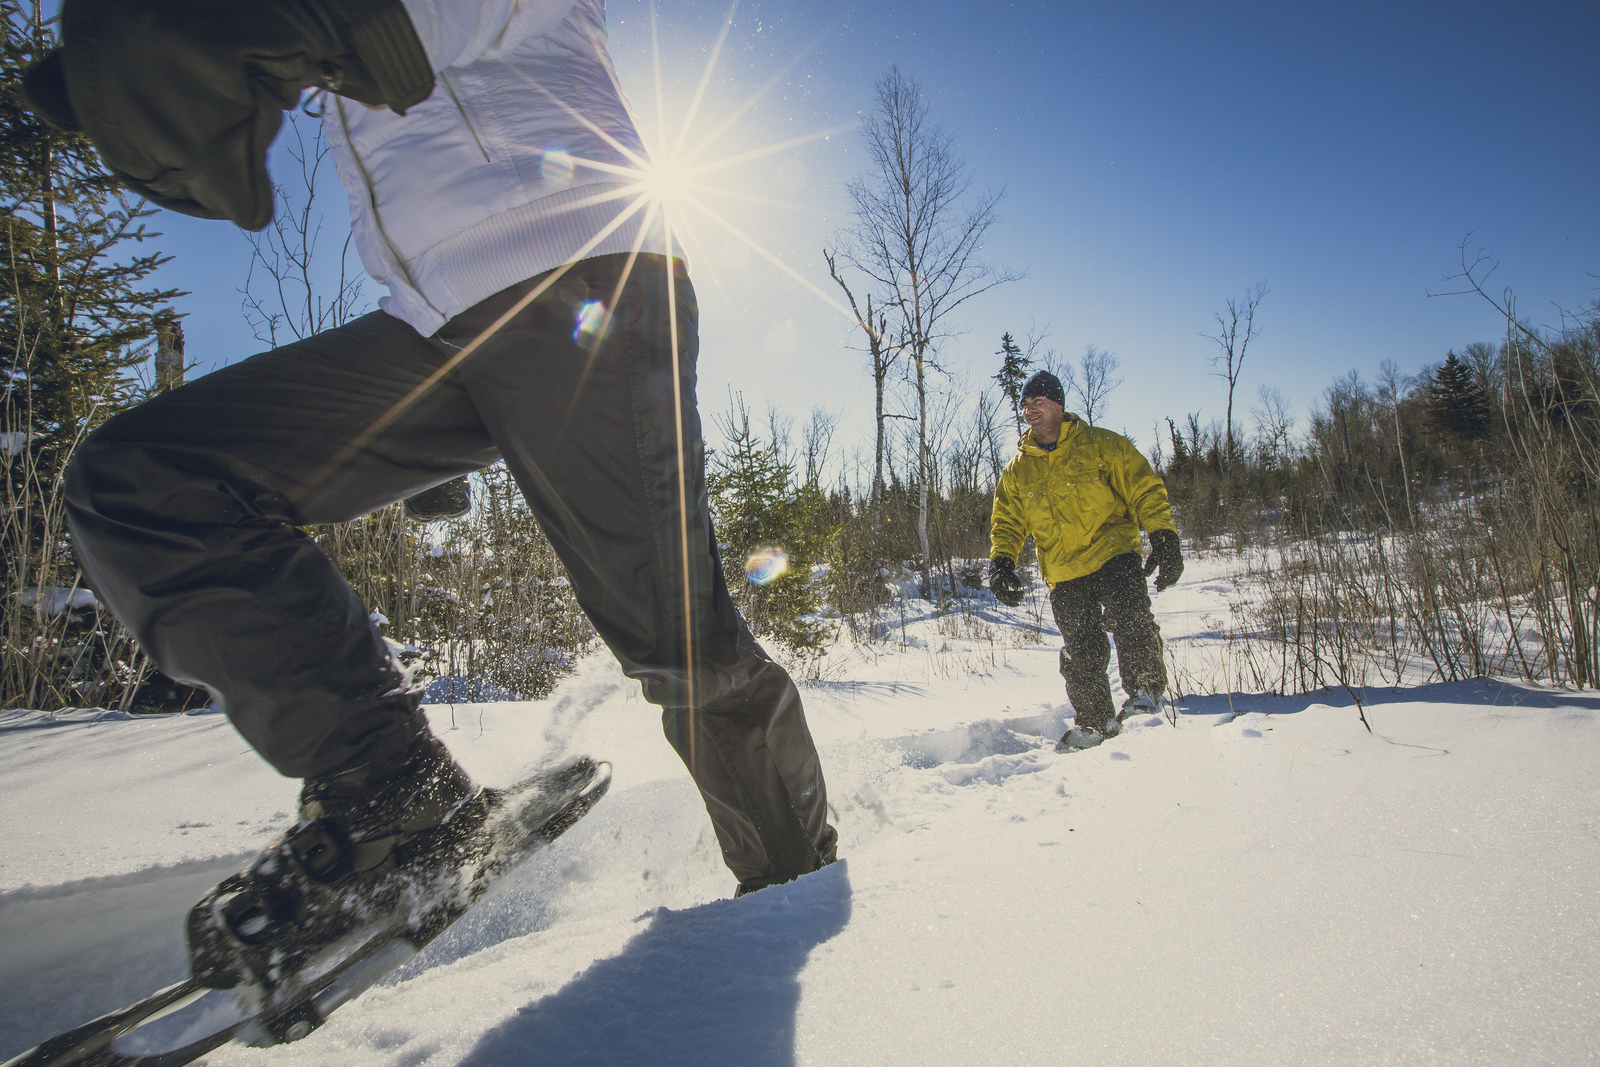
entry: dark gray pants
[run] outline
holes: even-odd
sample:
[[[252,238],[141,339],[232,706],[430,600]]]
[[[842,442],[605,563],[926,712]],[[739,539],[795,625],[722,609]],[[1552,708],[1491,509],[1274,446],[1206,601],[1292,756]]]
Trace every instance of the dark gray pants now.
[[[541,279],[531,279],[460,314],[429,340],[382,312],[224,368],[111,419],[85,442],[69,475],[68,497],[75,548],[91,584],[166,674],[211,689],[249,743],[284,775],[303,777],[400,754],[422,725],[410,702],[392,697],[401,679],[363,604],[300,526],[347,520],[503,458],[567,569],[577,599],[623,668],[663,710],[663,727],[701,790],[729,867],[744,884],[761,885],[796,877],[832,859],[836,836],[827,823],[824,777],[791,679],[756,643],[728,597],[707,509],[703,447],[696,403],[697,308],[687,276],[676,264],[678,379],[674,382],[666,259],[642,255],[623,287],[607,334],[598,345],[577,330],[580,309],[590,300],[612,305],[627,256],[584,260],[408,408],[402,401]]]
[[[1102,729],[1116,713],[1107,672],[1111,655],[1107,631],[1115,636],[1119,671],[1124,690],[1130,697],[1140,689],[1158,695],[1165,691],[1166,677],[1159,630],[1154,618],[1139,555],[1132,553],[1115,556],[1093,574],[1054,585],[1051,592],[1052,609],[1064,641],[1059,665],[1078,726]]]

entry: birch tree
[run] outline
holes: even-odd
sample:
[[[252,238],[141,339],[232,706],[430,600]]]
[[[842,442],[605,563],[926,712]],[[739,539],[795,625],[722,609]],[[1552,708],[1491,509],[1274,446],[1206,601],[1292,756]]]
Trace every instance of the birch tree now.
[[[1227,382],[1225,441],[1223,464],[1231,470],[1238,452],[1233,417],[1234,397],[1249,344],[1261,333],[1253,324],[1254,317],[1268,290],[1263,282],[1248,289],[1242,299],[1228,299],[1225,311],[1214,314],[1220,331],[1215,335],[1203,335],[1217,346],[1217,354],[1212,357],[1212,366],[1221,368],[1213,373]]]
[[[883,474],[886,437],[886,420],[895,416],[885,411],[886,383],[903,346],[889,332],[889,316],[880,297],[874,307],[874,294],[867,292],[864,297],[864,313],[852,288],[841,273],[835,255],[824,248],[823,252],[831,276],[846,296],[857,326],[862,331],[867,343],[875,397],[875,432],[874,471],[870,499],[874,505],[881,501],[884,484]]]
[[[1021,274],[992,266],[983,257],[984,238],[996,221],[1001,192],[974,193],[968,167],[956,152],[954,136],[932,120],[920,84],[893,66],[876,83],[876,105],[863,122],[862,137],[871,166],[847,186],[853,213],[840,254],[879,294],[908,365],[907,373],[915,393],[919,498],[918,534],[923,556],[923,590],[929,592],[931,557],[928,533],[930,466],[928,411],[929,373],[938,370],[939,345],[952,335],[952,313],[973,298]]]

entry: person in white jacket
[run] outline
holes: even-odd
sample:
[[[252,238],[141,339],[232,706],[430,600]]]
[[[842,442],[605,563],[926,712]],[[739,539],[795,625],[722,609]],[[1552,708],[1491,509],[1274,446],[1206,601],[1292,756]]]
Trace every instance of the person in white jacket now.
[[[428,729],[419,699],[348,585],[299,526],[344,521],[500,460],[506,463],[566,567],[577,599],[625,670],[662,709],[663,728],[697,782],[740,893],[789,880],[832,861],[836,849],[820,766],[793,681],[755,642],[727,594],[709,519],[696,391],[697,307],[685,264],[638,190],[649,161],[606,52],[604,0],[66,0],[62,47],[28,73],[25,95],[47,121],[86,132],[118,178],[162,205],[259,229],[270,221],[273,201],[264,156],[284,110],[316,86],[364,267],[388,292],[377,313],[231,365],[110,419],[82,445],[68,478],[73,544],[91,585],[168,676],[208,688],[249,743],[283,774],[304,779],[303,811],[382,851],[439,826],[475,788]]]

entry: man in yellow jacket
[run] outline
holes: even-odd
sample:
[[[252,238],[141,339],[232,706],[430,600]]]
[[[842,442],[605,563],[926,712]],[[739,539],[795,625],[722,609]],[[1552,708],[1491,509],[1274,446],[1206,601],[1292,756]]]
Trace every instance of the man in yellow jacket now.
[[[991,525],[990,587],[998,600],[1013,607],[1021,603],[1024,586],[1015,565],[1027,537],[1033,535],[1043,577],[1051,589],[1051,605],[1064,642],[1059,663],[1076,721],[1057,746],[1059,752],[1094,746],[1120,730],[1121,720],[1133,711],[1158,710],[1166,682],[1159,631],[1152,614],[1144,577],[1158,570],[1157,592],[1177,582],[1184,565],[1163,482],[1127,437],[1089,425],[1065,410],[1063,386],[1053,374],[1041,370],[1024,385],[1022,415],[1030,428],[1018,442],[1018,453],[1005,467],[996,490]],[[1107,674],[1110,652],[1107,630],[1115,636],[1120,674],[1127,698],[1119,715],[1115,707]],[[1139,528],[1149,532],[1152,552],[1141,568]]]

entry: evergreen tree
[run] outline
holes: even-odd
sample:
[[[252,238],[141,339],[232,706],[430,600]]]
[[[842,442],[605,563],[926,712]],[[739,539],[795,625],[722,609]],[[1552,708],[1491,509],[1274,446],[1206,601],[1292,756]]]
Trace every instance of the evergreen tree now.
[[[85,137],[53,129],[26,109],[19,90],[25,68],[55,46],[55,34],[38,1],[0,0],[5,35],[0,64],[0,255],[8,276],[0,298],[0,394],[6,432],[27,434],[32,455],[49,471],[59,471],[81,434],[135,399],[135,383],[127,372],[150,357],[147,348],[159,328],[177,321],[167,304],[178,292],[143,288],[148,276],[169,258],[156,252],[123,253],[159,234],[149,233],[142,221],[154,211],[121,190]]]
[[[1007,332],[1002,335],[1002,347],[995,354],[1002,357],[1001,369],[993,377],[1012,406],[1017,431],[1020,433],[1023,425],[1020,410],[1022,400],[1021,393],[1027,379],[1032,362],[1015,342],[1011,334]]]
[[[794,465],[785,461],[770,441],[765,447],[749,426],[748,417],[742,411],[722,425],[729,445],[713,457],[708,476],[710,503],[722,552],[723,573],[734,599],[755,635],[771,637],[797,654],[819,653],[833,628],[818,618],[823,604],[811,575],[832,535],[826,497],[815,483],[796,485]],[[780,551],[784,562],[772,567]]]
[[[1477,441],[1487,436],[1490,424],[1490,410],[1488,398],[1469,365],[1451,351],[1445,363],[1435,372],[1429,385],[1427,406],[1430,419],[1436,427],[1448,435],[1462,441]]]

